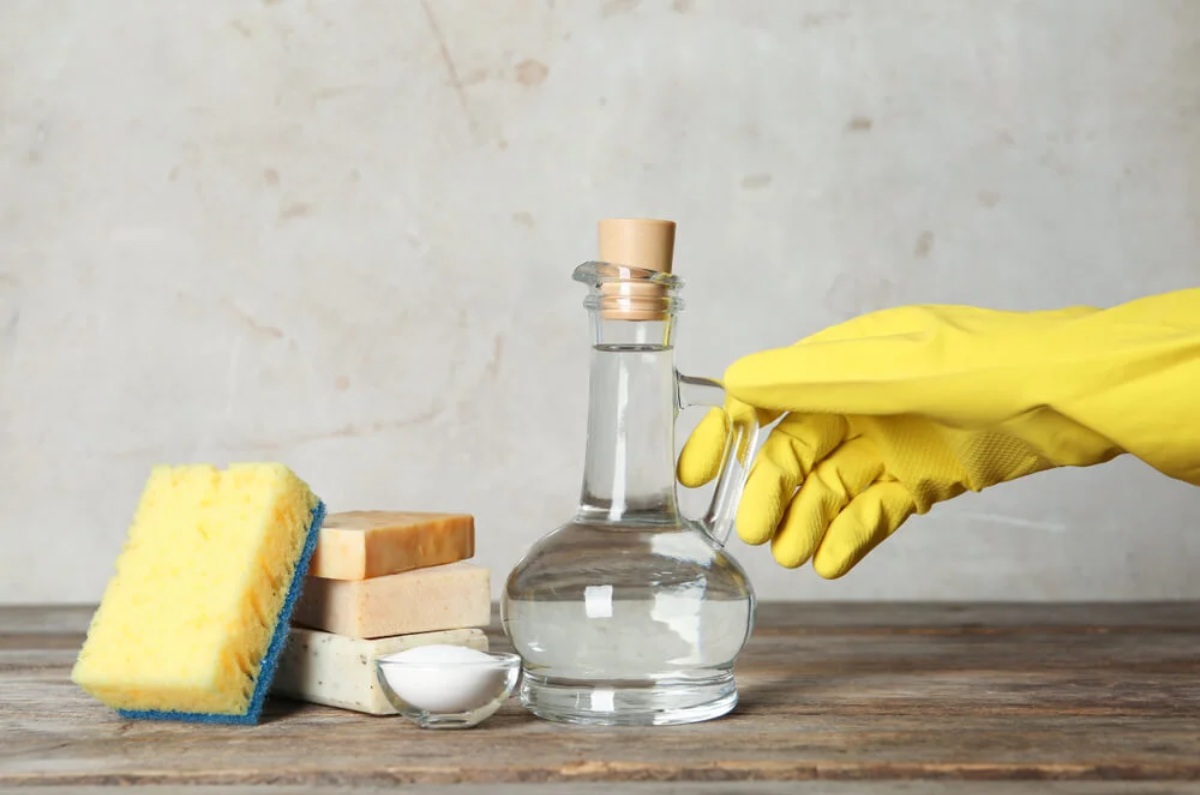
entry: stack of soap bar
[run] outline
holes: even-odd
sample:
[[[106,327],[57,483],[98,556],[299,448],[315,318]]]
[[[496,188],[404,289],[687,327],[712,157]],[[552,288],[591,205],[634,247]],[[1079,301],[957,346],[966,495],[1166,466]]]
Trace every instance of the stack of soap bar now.
[[[474,521],[470,515],[370,511],[332,514],[325,521],[304,589],[293,616],[294,626],[276,678],[275,693],[374,714],[395,713],[380,693],[374,665],[376,658],[421,645],[452,643],[487,650],[486,637],[480,629],[490,622],[490,581],[488,569],[466,562],[474,553]]]

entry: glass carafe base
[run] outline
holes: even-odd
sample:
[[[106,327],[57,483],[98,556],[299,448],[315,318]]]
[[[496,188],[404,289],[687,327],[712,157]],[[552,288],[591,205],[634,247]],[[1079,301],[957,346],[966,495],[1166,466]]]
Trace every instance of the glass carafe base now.
[[[676,725],[710,720],[726,714],[736,706],[738,698],[733,672],[721,671],[707,679],[690,678],[673,681],[658,681],[642,684],[625,681],[602,682],[555,679],[525,672],[520,691],[521,703],[538,717],[554,721],[585,725],[618,726]]]
[[[509,577],[501,607],[506,633],[523,660],[522,703],[535,714],[552,720],[603,725],[653,725],[694,722],[717,717],[732,709],[738,697],[732,674],[735,658],[751,630],[754,606],[753,592],[741,566],[710,539],[687,526],[633,527],[574,522],[541,539]]]

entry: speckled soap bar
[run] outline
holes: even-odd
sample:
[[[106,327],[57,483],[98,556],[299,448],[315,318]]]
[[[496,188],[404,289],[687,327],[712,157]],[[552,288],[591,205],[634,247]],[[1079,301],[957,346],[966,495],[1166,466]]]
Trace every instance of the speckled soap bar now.
[[[423,645],[444,644],[463,646],[484,651],[488,650],[487,638],[481,629],[459,629],[390,637],[372,640],[356,639],[301,627],[293,627],[280,659],[272,690],[274,694],[311,702],[370,714],[388,715],[397,713],[381,690],[377,680],[375,661],[380,657]]]

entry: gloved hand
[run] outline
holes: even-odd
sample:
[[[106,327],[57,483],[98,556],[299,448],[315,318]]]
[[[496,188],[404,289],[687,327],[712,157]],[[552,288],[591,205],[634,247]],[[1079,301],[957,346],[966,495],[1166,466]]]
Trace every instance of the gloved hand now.
[[[773,556],[783,566],[796,567],[812,558],[815,571],[826,579],[842,576],[909,517],[955,496],[1054,467],[1094,465],[1129,452],[1170,477],[1200,485],[1200,288],[1145,298],[1107,310],[1085,307],[1023,314],[957,306],[909,306],[869,314],[825,330],[790,347],[750,355],[732,364],[724,380],[732,411],[756,411],[764,424],[780,418],[753,463],[737,517],[738,536],[751,545],[771,541]],[[700,486],[716,475],[725,445],[726,414],[715,410],[696,428],[681,454],[677,473],[684,486]]]

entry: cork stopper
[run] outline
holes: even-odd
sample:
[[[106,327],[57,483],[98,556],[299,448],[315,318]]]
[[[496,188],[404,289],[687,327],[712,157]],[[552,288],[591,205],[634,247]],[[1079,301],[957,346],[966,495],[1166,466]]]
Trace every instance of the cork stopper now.
[[[655,219],[604,219],[598,223],[599,260],[614,265],[671,273],[676,224],[672,221]],[[601,315],[606,319],[656,321],[665,320],[667,291],[663,285],[651,283],[626,281],[602,283]]]
[[[652,219],[604,219],[598,223],[600,261],[613,264],[671,273],[676,223],[671,221]]]

